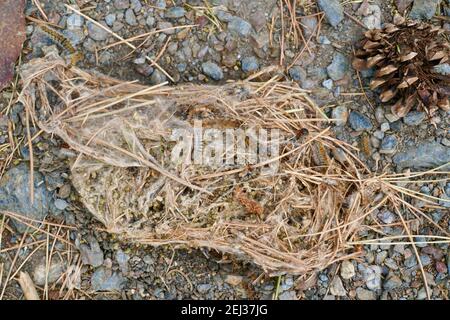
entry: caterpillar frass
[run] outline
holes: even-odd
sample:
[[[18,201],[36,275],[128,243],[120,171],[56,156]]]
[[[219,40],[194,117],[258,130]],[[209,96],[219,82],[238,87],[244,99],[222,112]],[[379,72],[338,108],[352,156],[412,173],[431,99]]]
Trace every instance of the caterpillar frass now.
[[[82,53],[77,51],[73,46],[70,41],[70,40],[58,32],[44,25],[40,25],[41,30],[45,33],[57,44],[58,44],[67,51],[71,54],[71,65],[75,65],[76,63],[82,59]]]

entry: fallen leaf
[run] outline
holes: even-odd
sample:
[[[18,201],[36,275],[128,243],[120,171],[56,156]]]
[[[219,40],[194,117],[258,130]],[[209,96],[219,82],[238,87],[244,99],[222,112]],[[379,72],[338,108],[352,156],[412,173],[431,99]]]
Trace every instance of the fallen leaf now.
[[[0,0],[0,82],[0,91],[12,81],[14,70],[14,65],[21,51],[22,45],[26,38],[25,27],[25,15],[24,17],[25,0]]]

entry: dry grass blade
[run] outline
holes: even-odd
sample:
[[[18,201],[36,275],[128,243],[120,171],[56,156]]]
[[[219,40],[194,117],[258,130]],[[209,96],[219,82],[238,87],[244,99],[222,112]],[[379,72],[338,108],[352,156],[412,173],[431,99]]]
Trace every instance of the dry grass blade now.
[[[33,281],[32,280],[30,276],[27,272],[20,272],[19,276],[18,281],[24,294],[26,300],[40,300],[40,299]]]

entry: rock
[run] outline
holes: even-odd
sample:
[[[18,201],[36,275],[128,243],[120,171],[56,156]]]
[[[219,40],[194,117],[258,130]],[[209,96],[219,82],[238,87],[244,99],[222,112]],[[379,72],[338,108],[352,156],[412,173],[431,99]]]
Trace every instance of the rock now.
[[[296,294],[294,290],[289,290],[291,291],[286,291],[279,295],[279,300],[297,300],[297,298]]]
[[[330,286],[330,291],[332,295],[337,296],[346,296],[347,293],[343,285],[341,278],[337,275],[336,275],[333,280]]]
[[[369,5],[368,7],[368,11],[370,15],[367,16],[362,19],[362,23],[370,30],[375,29],[381,29],[381,10],[379,6],[377,5]]]
[[[249,73],[249,72],[253,72],[259,69],[259,64],[257,59],[253,56],[249,57],[247,57],[242,59],[241,62],[241,67],[244,72]]]
[[[87,22],[87,27],[89,36],[94,40],[97,41],[103,41],[107,39],[109,34],[108,32],[96,25],[90,22]]]
[[[83,27],[84,23],[84,18],[81,16],[77,14],[71,14],[67,19],[67,29],[69,30],[80,29]]]
[[[381,267],[374,265],[370,266],[369,266],[363,270],[363,278],[365,282],[368,289],[371,290],[376,290],[381,288],[381,274],[382,272]]]
[[[52,258],[49,266],[47,267],[45,257],[34,267],[33,274],[33,279],[35,284],[39,286],[44,286],[47,281],[47,284],[52,284],[58,280],[61,276],[64,270],[63,264],[60,258]],[[47,273],[47,268],[49,269]]]
[[[378,217],[382,222],[386,224],[390,224],[394,222],[396,220],[395,216],[391,211],[387,210],[383,210],[382,212],[378,213]]]
[[[165,11],[165,18],[175,19],[180,18],[184,16],[186,12],[184,8],[182,7],[171,7],[171,8]]]
[[[328,22],[334,27],[338,27],[336,26],[343,20],[344,16],[344,11],[342,5],[341,5],[339,0],[318,0],[317,2],[321,10],[324,11],[326,17]]]
[[[307,78],[307,74],[305,70],[302,67],[298,66],[292,66],[294,67],[290,68],[288,72],[290,77],[292,78],[292,80],[300,82],[305,81]]]
[[[204,294],[206,293],[211,289],[212,285],[210,284],[199,284],[198,286],[197,284],[197,289],[199,293]]]
[[[390,126],[388,122],[385,122],[381,124],[380,128],[383,133],[390,130]]]
[[[398,142],[397,138],[393,135],[388,135],[383,138],[381,145],[380,153],[387,154],[391,154],[395,153],[398,143]]]
[[[359,131],[370,130],[374,127],[373,126],[371,120],[366,116],[356,111],[352,111],[349,116],[349,120],[351,128],[356,131],[361,132]]]
[[[255,13],[254,13],[250,16],[249,21],[255,30],[256,32],[260,32],[266,25],[267,21],[265,13],[263,9],[257,9]]]
[[[356,289],[356,295],[358,300],[376,300],[376,294],[372,291],[359,287],[357,288]]]
[[[238,17],[234,17],[229,21],[228,26],[228,31],[230,32],[238,35],[244,37],[248,36],[251,32],[252,31],[252,27],[250,23],[243,19]]]
[[[396,0],[396,6],[398,11],[402,14],[406,11],[407,8],[411,5],[414,0]]]
[[[312,36],[316,29],[318,24],[318,21],[316,16],[304,16],[306,17],[301,17],[301,27],[303,31],[304,35],[305,38],[308,39]]]
[[[337,81],[343,78],[348,72],[349,66],[349,62],[346,56],[339,52],[336,52],[333,57],[332,63],[327,67],[327,72],[329,76],[332,80]]]
[[[342,106],[338,106],[332,109],[332,118],[336,120],[338,120],[334,123],[338,126],[342,126],[345,125],[347,121],[349,116],[347,107],[343,105]]]
[[[114,14],[109,14],[105,16],[105,21],[108,26],[112,27],[114,23],[116,20],[116,15]]]
[[[150,83],[153,85],[161,84],[167,80],[166,76],[159,70],[157,69],[155,69],[150,78]]]
[[[340,272],[342,278],[346,280],[348,280],[354,277],[355,275],[356,274],[354,265],[348,260],[346,260],[342,262]]]
[[[59,210],[65,210],[68,206],[69,205],[66,200],[60,199],[56,199],[54,203],[56,208]]]
[[[233,20],[234,16],[229,13],[229,12],[221,10],[218,10],[216,14],[217,18],[222,22],[226,22],[227,23]]]
[[[114,4],[113,2],[115,8],[121,10],[129,8],[130,4],[130,1],[128,0],[114,0]]]
[[[414,3],[410,13],[409,16],[412,19],[423,20],[427,20],[431,19],[434,15],[439,4],[440,0],[414,0]]]
[[[140,0],[131,0],[130,3],[130,8],[134,10],[135,14],[136,13],[140,12],[142,8],[142,4],[141,4]]]
[[[447,273],[447,271],[448,271],[446,266],[444,262],[440,261],[437,261],[435,265],[436,271],[439,273]]]
[[[88,242],[89,240],[89,245],[84,243],[77,246],[80,252],[83,264],[90,265],[94,267],[98,267],[102,265],[104,261],[104,255],[102,250],[99,245],[98,241],[93,237],[89,237]]]
[[[124,253],[120,248],[116,253],[116,260],[119,265],[120,271],[121,269],[122,274],[127,274],[128,272],[128,262],[130,258],[128,254]]]
[[[384,282],[383,287],[384,289],[389,291],[390,290],[396,289],[401,287],[402,283],[402,281],[397,275],[393,274],[391,274],[388,279]]]
[[[449,76],[450,74],[450,64],[448,63],[443,63],[445,64],[440,64],[433,67],[433,69],[435,72],[445,76]]]
[[[239,286],[242,282],[243,281],[243,277],[242,276],[234,275],[227,275],[225,278],[225,282],[231,285],[232,286]]]
[[[104,267],[99,267],[93,274],[91,278],[91,286],[92,290],[97,291],[121,291],[126,281],[124,277],[117,272],[113,273],[111,269],[107,269]]]
[[[433,168],[450,162],[450,147],[446,147],[434,141],[430,142],[425,142],[416,147],[416,146],[411,147],[405,152],[397,154],[393,158],[394,163],[400,168],[414,168],[418,169],[425,168]]]
[[[209,61],[202,64],[202,70],[204,74],[208,76],[214,80],[218,81],[222,79],[223,79],[223,74],[222,70],[216,63]]]
[[[30,202],[30,188],[29,190],[30,173],[28,164],[23,163],[10,169],[5,173],[0,181],[0,210],[10,211],[31,219],[41,221],[46,217],[49,212],[54,212],[55,209],[53,205],[52,194],[46,189],[43,175],[34,169],[34,186],[33,191],[34,203]],[[15,219],[11,220],[19,234],[25,232],[28,227],[24,224]]]
[[[134,26],[138,25],[138,24],[134,11],[131,9],[127,9],[125,13],[125,20],[128,25]]]
[[[328,39],[329,38],[323,35],[320,35],[319,38],[319,40],[318,40],[320,44],[326,45],[330,45],[331,43],[332,42]]]
[[[149,15],[146,20],[146,25],[150,27],[153,27],[155,23],[155,18],[151,15]]]
[[[323,87],[324,87],[329,90],[332,90],[333,86],[333,80],[331,79],[326,79],[328,80],[324,80],[322,83]]]
[[[173,24],[169,22],[161,21],[162,22],[158,22],[157,27],[158,30],[166,29],[170,29],[162,32],[165,34],[170,35],[175,34],[175,29],[171,29],[173,27]]]
[[[403,118],[403,122],[408,125],[411,126],[415,126],[420,124],[425,119],[426,115],[424,112],[412,111],[411,111]]]

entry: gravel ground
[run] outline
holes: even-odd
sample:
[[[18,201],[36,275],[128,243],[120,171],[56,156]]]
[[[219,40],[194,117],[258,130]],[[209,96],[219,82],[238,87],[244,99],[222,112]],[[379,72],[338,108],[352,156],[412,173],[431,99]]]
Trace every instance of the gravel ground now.
[[[272,299],[426,299],[426,291],[413,247],[401,244],[364,246],[366,253],[362,258],[333,265],[312,275],[269,277],[254,265],[217,252],[170,247],[154,248],[133,245],[103,231],[101,227],[81,205],[70,183],[69,160],[74,154],[58,138],[42,133],[34,142],[35,186],[33,207],[29,202],[29,151],[25,144],[20,145],[0,184],[0,209],[18,212],[37,220],[46,216],[55,222],[76,227],[58,230],[59,237],[73,243],[73,247],[59,240],[54,242],[43,231],[25,239],[21,250],[0,250],[0,276],[3,269],[3,285],[16,255],[21,262],[36,248],[34,241],[46,244],[58,253],[46,271],[46,250],[39,247],[24,266],[39,287],[49,284],[48,298],[123,299]],[[77,66],[127,80],[137,80],[145,84],[156,84],[168,81],[173,85],[186,82],[219,84],[229,80],[243,79],[252,73],[280,63],[281,24],[277,0],[211,0],[209,10],[203,1],[125,0],[88,0],[66,1],[40,0],[42,8],[48,17],[84,56]],[[425,113],[411,112],[403,119],[398,119],[383,106],[372,91],[366,91],[367,97],[361,94],[359,78],[350,65],[352,49],[365,30],[341,9],[368,27],[379,27],[382,23],[391,21],[395,5],[401,8],[413,1],[371,1],[369,7],[364,3],[342,4],[337,0],[319,0],[298,9],[303,35],[310,40],[307,48],[286,36],[282,73],[290,80],[311,91],[311,95],[329,116],[341,120],[332,127],[337,137],[359,147],[368,132],[370,141],[367,152],[361,152],[361,159],[374,171],[398,172],[407,169],[421,169],[433,167],[450,161],[450,130],[448,113],[439,110],[430,119]],[[417,244],[433,299],[448,299],[450,263],[448,244],[426,244]],[[26,133],[23,105],[17,103],[12,105],[8,113],[0,113],[0,147],[0,161],[6,160],[11,151],[7,145],[11,134],[18,142]],[[41,56],[46,47],[56,43],[34,23],[29,23],[22,61]],[[94,24],[66,8],[63,4],[70,4],[125,39],[160,29],[167,29],[139,39],[137,51],[123,45],[107,47],[118,40]],[[3,227],[2,248],[13,248],[21,243],[26,226],[11,218],[7,228]],[[446,199],[450,199],[450,183],[423,183],[419,192]],[[415,0],[411,15],[421,19],[430,18],[436,11],[436,1]],[[396,216],[388,210],[374,213],[384,223],[393,224],[382,231],[388,236],[404,233]],[[62,273],[79,273],[78,289],[61,296],[58,290]],[[449,210],[437,209],[429,213],[431,220],[445,231],[450,231]],[[11,280],[5,288],[4,298],[22,298],[22,293],[17,281]],[[424,235],[437,233],[436,226],[427,221],[414,230]],[[0,93],[0,110],[5,108],[14,94],[10,88]],[[38,8],[29,0],[25,14],[42,19]],[[318,16],[310,15],[320,11],[325,12],[318,37],[312,32],[319,23]],[[145,55],[156,60],[172,79],[146,61]],[[360,76],[363,84],[367,84],[372,73],[363,71]],[[424,202],[412,201],[413,206],[424,207]],[[360,236],[376,237],[367,231]]]

